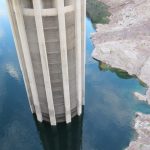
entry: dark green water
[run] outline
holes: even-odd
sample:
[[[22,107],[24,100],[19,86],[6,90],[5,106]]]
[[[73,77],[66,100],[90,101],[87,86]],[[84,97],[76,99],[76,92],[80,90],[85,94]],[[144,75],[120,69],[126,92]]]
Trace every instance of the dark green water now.
[[[36,121],[30,111],[23,80],[19,65],[8,19],[4,0],[0,0],[0,5],[0,150],[121,150],[127,146],[134,136],[136,134],[132,128],[132,123],[136,111],[141,111],[145,113],[150,113],[150,107],[144,103],[136,100],[132,94],[135,90],[144,93],[146,89],[140,85],[138,81],[134,78],[124,79],[120,78],[115,72],[107,71],[103,71],[99,69],[99,62],[98,62],[91,58],[91,54],[93,47],[90,38],[90,33],[94,31],[91,21],[87,18],[87,38],[86,36],[87,44],[86,79],[86,104],[84,110],[84,114],[82,117],[73,119],[73,121],[70,125],[60,124],[56,127],[52,128],[46,123],[41,124]]]

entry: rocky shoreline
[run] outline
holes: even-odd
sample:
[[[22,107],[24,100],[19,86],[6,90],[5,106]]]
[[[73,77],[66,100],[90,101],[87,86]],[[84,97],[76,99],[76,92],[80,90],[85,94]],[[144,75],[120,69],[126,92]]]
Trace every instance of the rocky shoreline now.
[[[134,127],[138,135],[137,139],[135,140],[137,141],[132,141],[129,146],[129,147],[124,150],[150,150],[150,115],[146,115],[141,113],[136,113],[136,115]]]
[[[103,2],[109,6],[109,10],[112,14],[110,17],[110,23],[105,25],[99,24],[97,26],[96,33],[93,33],[92,38],[95,48],[92,54],[94,58],[103,62],[109,65],[114,68],[118,68],[127,71],[130,75],[134,75],[147,85],[148,88],[146,93],[143,95],[135,91],[134,95],[140,100],[147,101],[150,105],[150,29],[150,1],[148,0],[111,0],[113,1],[107,0],[98,0]],[[140,114],[134,121],[140,122],[141,117],[145,118],[145,114]],[[128,150],[139,150],[133,146],[129,146]],[[147,150],[146,146],[142,146],[142,150]],[[140,134],[136,141],[137,143],[140,136]],[[149,137],[149,145],[150,143],[150,135]],[[143,126],[143,133],[145,129]],[[150,124],[150,120],[148,119],[148,120]],[[140,129],[142,130],[142,126]],[[130,145],[132,145],[132,141]]]

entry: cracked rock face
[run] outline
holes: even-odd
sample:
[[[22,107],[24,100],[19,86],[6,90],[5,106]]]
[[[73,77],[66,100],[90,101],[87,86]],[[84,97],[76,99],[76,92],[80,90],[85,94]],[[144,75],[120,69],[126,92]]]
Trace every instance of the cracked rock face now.
[[[112,67],[119,68],[123,70],[125,70],[131,75],[137,75],[137,77],[140,73],[140,77],[143,78],[143,76],[141,75],[146,72],[143,69],[143,73],[141,74],[141,68],[143,68],[143,64],[146,68],[145,63],[145,62],[148,59],[150,51],[147,50],[150,49],[150,42],[135,40],[120,40],[118,41],[113,41],[97,44],[95,44],[95,48],[92,54],[93,57],[106,63],[111,65]],[[144,43],[149,43],[149,45],[148,46]],[[141,47],[144,49],[143,51],[141,48]],[[139,44],[140,42],[140,46]],[[143,47],[142,45],[143,43]]]
[[[135,127],[135,129],[138,134],[138,139],[137,137],[136,141],[132,141],[129,146],[126,150],[150,150],[150,140],[149,142],[150,138],[150,115],[145,115],[141,113],[137,113],[136,115],[134,129]]]
[[[92,54],[92,57],[105,63],[109,65],[114,68],[118,68],[127,71],[131,75],[135,75],[142,81],[147,84],[148,88],[145,96],[142,98],[139,92],[138,96],[142,99],[150,104],[150,0],[99,0],[110,6],[110,12],[113,14],[110,18],[110,23],[106,25],[98,24],[96,30],[97,32],[92,34],[92,38],[95,48]],[[132,142],[131,143],[127,150],[150,150],[150,115],[146,115],[138,113],[135,122],[135,128],[138,134],[137,140]]]

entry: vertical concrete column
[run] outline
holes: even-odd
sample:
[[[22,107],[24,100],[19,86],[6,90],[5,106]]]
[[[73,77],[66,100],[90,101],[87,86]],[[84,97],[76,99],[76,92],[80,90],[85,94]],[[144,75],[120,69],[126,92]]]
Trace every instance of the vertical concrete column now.
[[[75,38],[76,44],[75,43],[76,47],[76,69],[77,85],[77,97],[78,101],[77,112],[79,116],[81,115],[82,111],[82,62],[81,58],[82,60],[82,55],[81,40],[81,0],[75,0],[75,34],[76,40]]]
[[[44,33],[42,18],[42,14],[41,13],[42,10],[41,5],[42,7],[41,2],[41,0],[33,0],[34,13],[35,17],[36,26],[37,30],[38,40],[39,47],[41,60],[42,65],[42,69],[44,78],[44,82],[45,86],[47,100],[49,112],[50,121],[51,125],[56,125],[56,121],[54,105],[53,100],[52,90],[50,76],[48,62],[47,54],[46,49]]]
[[[17,28],[16,22],[13,15],[14,14],[13,12],[13,8],[12,1],[10,0],[6,0],[8,8],[9,18],[11,25],[12,32],[13,34],[14,40],[16,47],[17,55],[19,56],[18,58],[20,66],[23,76],[23,78],[25,82],[24,82],[27,93],[27,95],[31,111],[33,114],[35,111],[35,109],[31,100],[32,98],[32,96],[30,92],[31,91],[30,86],[28,83],[28,78],[26,74],[27,74],[26,72],[26,68],[23,55],[22,52],[22,48],[20,42],[18,40],[20,39],[19,34]]]
[[[66,117],[66,123],[70,123],[71,121],[71,114],[70,97],[69,82],[68,67],[67,50],[66,32],[65,16],[64,5],[64,0],[56,0],[56,5],[58,13],[59,30],[60,42],[61,59],[62,67],[63,86],[64,94],[65,109]]]
[[[86,56],[86,0],[81,0],[81,11],[82,9],[81,14],[81,35],[82,39],[81,37],[82,41],[82,85],[83,83],[82,88],[82,99],[83,103],[81,104],[85,105],[85,72]]]
[[[13,4],[14,12],[15,10],[16,19],[18,27],[20,38],[22,45],[23,53],[25,61],[25,65],[27,66],[27,72],[29,79],[29,81],[33,97],[34,104],[37,117],[38,121],[42,122],[43,118],[42,117],[41,108],[40,106],[38,94],[35,80],[33,68],[30,54],[29,49],[28,43],[27,41],[27,37],[26,35],[24,22],[22,13],[22,9],[19,7],[21,7],[20,0],[12,0]]]

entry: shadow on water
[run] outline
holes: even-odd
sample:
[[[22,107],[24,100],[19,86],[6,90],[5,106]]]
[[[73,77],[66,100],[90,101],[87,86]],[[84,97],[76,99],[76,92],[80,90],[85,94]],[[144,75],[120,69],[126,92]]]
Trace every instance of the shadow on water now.
[[[66,123],[61,123],[59,124],[55,127],[50,126],[48,122],[40,123],[37,120],[35,116],[34,117],[35,123],[39,133],[42,143],[44,150],[81,150],[82,144],[82,129],[83,115],[79,117],[75,117],[70,124],[66,125]]]

